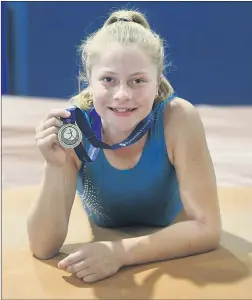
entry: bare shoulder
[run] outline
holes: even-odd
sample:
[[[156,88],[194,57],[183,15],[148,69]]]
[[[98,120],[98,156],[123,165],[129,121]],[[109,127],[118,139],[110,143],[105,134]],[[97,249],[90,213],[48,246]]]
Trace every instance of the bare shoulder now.
[[[165,136],[169,158],[173,163],[174,157],[174,152],[177,146],[181,146],[187,142],[192,140],[195,144],[195,148],[198,144],[198,146],[204,146],[206,143],[204,127],[201,119],[197,109],[193,104],[186,100],[181,98],[176,97],[168,105],[165,110]]]
[[[198,112],[196,108],[193,104],[186,100],[181,98],[176,97],[170,102],[165,111],[165,116],[167,121],[174,122],[178,123],[185,122],[192,118],[196,118],[200,119],[199,116]]]

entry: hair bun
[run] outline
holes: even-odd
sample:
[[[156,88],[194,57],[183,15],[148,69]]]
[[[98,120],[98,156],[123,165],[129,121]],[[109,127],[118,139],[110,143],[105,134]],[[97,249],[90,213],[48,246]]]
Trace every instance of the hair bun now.
[[[134,21],[130,18],[119,17],[118,16],[117,21],[128,22],[132,22]]]
[[[136,11],[119,10],[112,13],[105,23],[104,26],[107,26],[111,24],[115,23],[119,21],[126,22],[133,22],[138,24],[144,27],[145,28],[150,30],[150,27],[144,15]]]

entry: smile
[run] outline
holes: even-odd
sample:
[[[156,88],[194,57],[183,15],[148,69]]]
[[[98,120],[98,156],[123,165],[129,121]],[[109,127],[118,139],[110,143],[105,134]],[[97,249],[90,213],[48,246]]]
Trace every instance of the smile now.
[[[123,112],[121,113],[126,112],[131,112],[137,109],[135,108],[115,108],[109,107],[110,109],[111,110],[115,112]]]

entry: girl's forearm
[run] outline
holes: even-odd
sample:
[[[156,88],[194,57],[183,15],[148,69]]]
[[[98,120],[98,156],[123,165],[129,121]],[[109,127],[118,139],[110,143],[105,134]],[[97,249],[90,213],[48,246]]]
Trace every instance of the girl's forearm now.
[[[46,166],[38,199],[35,200],[29,212],[27,224],[28,235],[31,249],[34,255],[40,258],[45,258],[54,255],[62,245],[66,237],[68,226],[68,220],[75,193],[75,180],[71,179],[73,177],[71,167],[66,167],[66,171],[62,168],[55,168]]]
[[[120,241],[117,241],[117,249],[120,249],[120,256],[122,261],[122,265],[132,265],[150,262],[166,260],[207,252],[216,249],[218,246],[220,237],[220,233],[218,229],[209,229],[205,224],[192,220],[190,221],[186,221],[174,224],[150,235],[132,238],[124,239]]]

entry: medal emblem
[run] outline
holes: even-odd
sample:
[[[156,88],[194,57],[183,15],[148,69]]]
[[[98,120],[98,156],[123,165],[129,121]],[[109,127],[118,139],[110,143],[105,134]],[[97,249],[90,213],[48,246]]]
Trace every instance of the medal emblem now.
[[[82,139],[82,133],[78,126],[74,124],[65,124],[59,129],[58,134],[58,139],[60,144],[65,148],[74,148],[78,146],[81,143]]]

